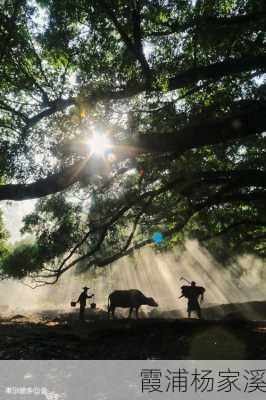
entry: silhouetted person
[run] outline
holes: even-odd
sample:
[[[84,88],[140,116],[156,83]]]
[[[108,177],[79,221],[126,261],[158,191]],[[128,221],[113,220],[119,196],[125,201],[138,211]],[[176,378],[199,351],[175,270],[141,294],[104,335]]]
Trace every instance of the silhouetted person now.
[[[80,304],[80,312],[79,317],[80,321],[84,322],[84,314],[86,306],[86,300],[90,298],[94,297],[94,294],[90,295],[87,294],[88,289],[90,288],[84,286],[83,291],[80,295],[77,302],[81,303]]]
[[[191,316],[191,311],[195,311],[200,319],[201,319],[202,315],[201,314],[201,308],[199,302],[199,296],[201,303],[204,299],[204,294],[205,290],[203,287],[197,286],[196,286],[196,282],[192,281],[190,286],[181,286],[182,294],[179,298],[186,297],[188,300],[188,308],[187,306],[188,318],[192,317]]]

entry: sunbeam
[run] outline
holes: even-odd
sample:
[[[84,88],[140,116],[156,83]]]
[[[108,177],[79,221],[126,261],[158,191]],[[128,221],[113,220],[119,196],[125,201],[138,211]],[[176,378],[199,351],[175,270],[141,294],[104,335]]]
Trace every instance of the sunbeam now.
[[[111,143],[108,137],[104,134],[95,132],[89,140],[88,140],[87,144],[90,151],[91,155],[95,155],[103,158],[111,147]]]

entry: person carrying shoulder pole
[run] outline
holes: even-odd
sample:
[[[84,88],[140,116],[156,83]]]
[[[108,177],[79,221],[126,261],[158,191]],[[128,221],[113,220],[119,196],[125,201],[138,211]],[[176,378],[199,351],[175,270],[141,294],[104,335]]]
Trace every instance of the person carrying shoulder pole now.
[[[94,294],[88,295],[87,293],[89,289],[89,288],[85,286],[77,301],[80,305],[79,321],[84,322],[84,316],[86,305],[86,300],[94,297]]]

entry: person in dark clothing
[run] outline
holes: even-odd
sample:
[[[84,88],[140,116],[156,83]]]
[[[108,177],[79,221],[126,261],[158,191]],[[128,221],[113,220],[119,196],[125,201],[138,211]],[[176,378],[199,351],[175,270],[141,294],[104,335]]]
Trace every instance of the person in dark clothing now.
[[[87,293],[89,289],[88,287],[84,287],[83,290],[83,291],[80,295],[77,302],[80,303],[80,310],[79,317],[80,321],[84,322],[84,316],[86,305],[86,300],[94,297],[94,294],[90,295],[87,294]]]
[[[199,302],[199,296],[201,303],[204,299],[204,295],[205,289],[202,287],[198,287],[194,281],[192,281],[190,286],[183,286],[182,289],[182,294],[179,298],[185,297],[188,298],[188,308],[187,306],[188,318],[192,317],[191,316],[191,312],[194,310],[200,319],[202,318],[201,312],[201,308]]]

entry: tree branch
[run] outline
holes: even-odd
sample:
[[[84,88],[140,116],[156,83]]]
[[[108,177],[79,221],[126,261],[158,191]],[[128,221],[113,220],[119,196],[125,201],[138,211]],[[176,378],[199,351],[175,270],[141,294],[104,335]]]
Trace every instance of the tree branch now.
[[[120,161],[129,158],[134,158],[139,155],[150,153],[174,153],[178,156],[191,149],[196,149],[204,146],[227,142],[246,137],[250,135],[259,134],[266,130],[266,102],[254,102],[253,106],[250,104],[248,109],[230,114],[223,117],[210,119],[200,124],[191,124],[184,128],[176,132],[171,132],[163,134],[156,133],[140,135],[129,143],[118,143],[113,145],[113,151]],[[70,187],[73,183],[78,182],[84,172],[84,168],[86,165],[86,176],[93,175],[93,168],[90,169],[90,161],[86,159],[75,164],[59,173],[55,174],[31,184],[5,185],[0,186],[0,200],[20,200],[41,197],[61,191]]]
[[[213,80],[234,74],[238,74],[258,69],[265,71],[266,67],[266,54],[255,56],[245,56],[211,64],[207,66],[199,66],[177,74],[173,77],[168,79],[167,84],[168,91],[172,91],[177,89],[186,88],[196,84],[202,80]],[[101,101],[110,100],[120,100],[136,96],[146,91],[150,90],[145,83],[136,83],[133,87],[130,85],[120,90],[100,90],[96,91],[83,99],[89,104],[94,104]],[[67,99],[58,99],[50,103],[45,109],[31,117],[25,127],[25,130],[31,128],[43,119],[67,108],[72,105],[75,105],[78,100],[78,97],[70,97]]]
[[[208,235],[200,239],[200,242],[203,242],[211,240],[215,238],[220,237],[225,235],[233,230],[240,228],[243,228],[243,226],[259,227],[263,227],[266,226],[266,221],[243,219],[245,220],[237,221],[225,227],[218,232],[217,232],[212,235]]]
[[[147,61],[144,55],[142,47],[141,38],[141,24],[140,11],[138,7],[134,8],[132,15],[133,29],[133,33],[134,43],[127,34],[123,27],[118,20],[115,13],[111,6],[110,8],[108,4],[105,0],[100,0],[100,4],[104,9],[112,22],[119,33],[123,41],[131,53],[139,62],[142,68],[143,73],[146,80],[147,87],[150,87],[151,81],[151,72]]]
[[[260,54],[262,55],[250,56],[244,56],[240,58],[229,59],[219,62],[214,63],[207,66],[199,66],[180,73],[176,74],[176,76],[169,79],[169,91],[174,90],[190,86],[200,81],[205,80],[216,80],[216,79],[235,74],[238,74],[256,69],[260,69],[265,71],[266,67],[266,54]]]
[[[253,32],[255,32],[265,28],[266,13],[250,13],[250,14],[227,17],[200,16],[198,16],[195,18],[189,18],[185,23],[181,23],[165,24],[166,30],[148,33],[148,36],[153,37],[167,36],[168,35],[184,32],[193,29],[204,29],[204,31],[208,30],[209,33],[211,29],[220,29],[222,28],[227,29],[230,27],[242,27],[246,30],[250,30]]]

